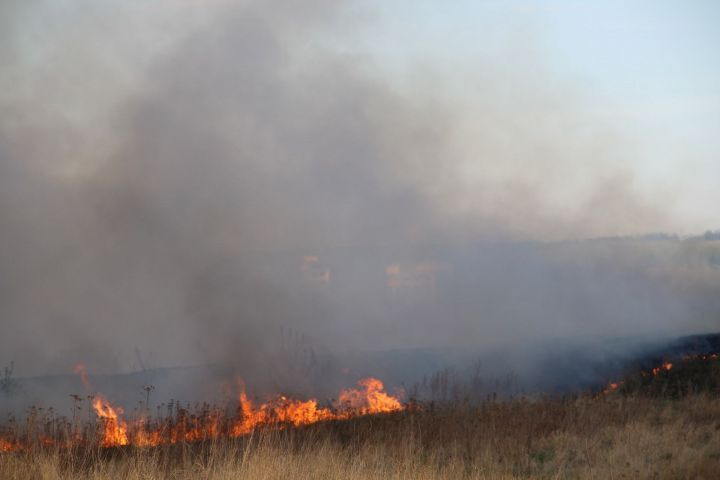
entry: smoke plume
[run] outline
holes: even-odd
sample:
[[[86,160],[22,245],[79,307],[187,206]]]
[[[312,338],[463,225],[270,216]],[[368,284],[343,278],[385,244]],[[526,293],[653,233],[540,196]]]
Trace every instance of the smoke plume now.
[[[434,80],[397,81],[370,52],[340,47],[362,37],[374,15],[347,2],[323,1],[5,2],[0,11],[0,362],[15,361],[21,373],[69,372],[78,360],[96,371],[128,370],[140,356],[155,366],[229,362],[263,369],[289,328],[315,349],[382,349],[439,345],[485,346],[525,340],[634,334],[654,329],[674,333],[709,329],[718,318],[717,269],[692,263],[680,241],[646,254],[645,247],[573,242],[578,238],[668,230],[677,226],[654,196],[638,191],[624,160],[633,154],[632,139],[581,109],[582,88],[560,88],[542,75],[541,58],[515,59],[511,69],[480,59],[475,98],[455,99],[437,71]],[[678,278],[694,277],[681,287]]]

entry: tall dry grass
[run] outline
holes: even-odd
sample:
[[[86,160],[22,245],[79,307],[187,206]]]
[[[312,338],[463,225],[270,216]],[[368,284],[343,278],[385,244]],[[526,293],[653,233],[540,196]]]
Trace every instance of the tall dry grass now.
[[[160,447],[151,449],[67,450],[37,448],[30,452],[0,455],[0,478],[11,480],[44,479],[248,479],[429,479],[434,478],[521,479],[615,479],[624,478],[691,479],[720,479],[720,402],[717,398],[695,395],[676,400],[643,397],[627,398],[618,395],[600,398],[549,399],[488,402],[478,406],[460,405],[440,407],[431,405],[422,410],[319,424],[301,429],[258,433],[243,439]]]

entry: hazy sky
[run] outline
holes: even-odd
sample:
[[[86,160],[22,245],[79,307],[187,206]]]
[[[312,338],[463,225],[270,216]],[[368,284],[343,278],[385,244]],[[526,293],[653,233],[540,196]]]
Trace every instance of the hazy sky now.
[[[519,233],[525,237],[558,238],[629,234],[650,230],[671,230],[686,235],[720,227],[720,216],[712,206],[720,203],[718,146],[720,142],[720,5],[710,1],[480,1],[378,0],[370,2],[287,2],[272,28],[301,27],[288,62],[316,63],[320,52],[331,51],[410,103],[448,123],[442,146],[448,165],[445,189],[453,189],[453,199],[444,191],[445,210],[517,217],[509,223],[529,225]],[[107,127],[117,118],[117,106],[142,93],[162,65],[194,32],[219,30],[225,14],[253,2],[224,0],[94,1],[37,2],[7,1],[3,7],[6,60],[1,100],[7,99],[6,110],[46,127],[36,135],[56,140],[62,128],[76,132],[76,143],[64,137],[65,159],[53,158],[48,167],[71,176],[88,171],[125,139]],[[607,207],[608,219],[590,219],[588,212],[620,196],[617,204],[633,204],[632,208]],[[507,205],[507,196],[517,197],[518,185],[535,206]],[[532,207],[547,214],[525,218]]]
[[[464,0],[450,2],[410,1],[381,2],[382,25],[368,41],[368,47],[392,69],[402,69],[420,62],[442,68],[443,74],[454,77],[460,89],[454,94],[472,96],[477,77],[482,75],[488,59],[512,69],[526,61],[538,80],[553,84],[560,90],[574,90],[582,99],[581,108],[607,118],[617,128],[630,134],[636,154],[629,159],[639,185],[657,194],[664,189],[673,193],[668,208],[676,211],[684,229],[717,228],[720,216],[712,206],[719,204],[720,152],[720,4],[711,0],[700,1],[644,0],[627,1],[519,0],[480,1]]]

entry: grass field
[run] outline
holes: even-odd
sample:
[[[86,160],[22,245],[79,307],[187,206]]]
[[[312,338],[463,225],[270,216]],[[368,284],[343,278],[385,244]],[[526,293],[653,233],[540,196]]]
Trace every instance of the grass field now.
[[[81,449],[36,448],[28,452],[0,454],[0,479],[194,479],[198,478],[219,479],[244,478],[251,479],[370,479],[477,478],[506,479],[524,478],[599,479],[629,478],[688,479],[716,479],[720,470],[720,400],[706,395],[689,395],[679,399],[613,394],[599,397],[585,396],[568,399],[524,399],[500,402],[489,401],[479,405],[426,406],[422,409],[358,418],[347,421],[323,422],[299,429],[259,432],[243,438],[149,448]]]

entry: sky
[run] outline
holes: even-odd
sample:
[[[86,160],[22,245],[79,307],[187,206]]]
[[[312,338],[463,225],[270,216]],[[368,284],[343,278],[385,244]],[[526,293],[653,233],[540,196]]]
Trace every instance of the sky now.
[[[435,111],[453,125],[444,146],[456,169],[449,180],[457,198],[445,206],[458,212],[512,210],[496,191],[481,198],[472,191],[491,191],[488,185],[526,184],[530,196],[539,196],[545,216],[527,221],[551,227],[529,226],[521,235],[530,238],[579,238],[667,230],[686,235],[718,228],[720,217],[710,206],[720,201],[715,181],[720,175],[720,58],[718,54],[720,6],[710,1],[453,1],[397,1],[343,2],[322,6],[297,4],[284,22],[304,29],[293,46],[292,59],[310,63],[324,50],[329,50],[420,108]],[[100,1],[69,0],[62,2],[7,2],[6,48],[13,51],[15,62],[6,62],[7,86],[3,94],[16,109],[26,113],[39,109],[19,107],[18,100],[42,103],[42,110],[64,124],[76,124],[82,141],[90,141],[94,159],[84,150],[52,163],[67,176],[86,171],[98,163],[98,150],[112,147],[119,137],[100,128],[116,116],[116,107],[143,90],[163,59],[198,30],[212,30],[224,11],[243,8],[252,2],[223,0]],[[610,188],[596,188],[598,183],[624,183],[636,203],[655,207],[631,221],[583,221],[587,207]],[[558,134],[569,137],[564,152]]]
[[[713,1],[625,1],[521,0],[440,2],[422,0],[414,1],[381,2],[382,28],[369,41],[369,47],[391,68],[407,68],[419,63],[442,65],[445,73],[456,77],[459,95],[472,95],[473,85],[489,57],[496,63],[523,62],[523,56],[539,70],[539,75],[558,87],[578,91],[582,98],[582,108],[604,116],[619,129],[631,132],[637,153],[630,161],[639,183],[648,190],[667,188],[675,192],[675,201],[671,206],[684,221],[681,229],[686,233],[693,229],[715,228],[720,219],[712,207],[720,202],[717,180],[720,174],[720,4]],[[508,47],[517,49],[515,58],[507,59]]]

